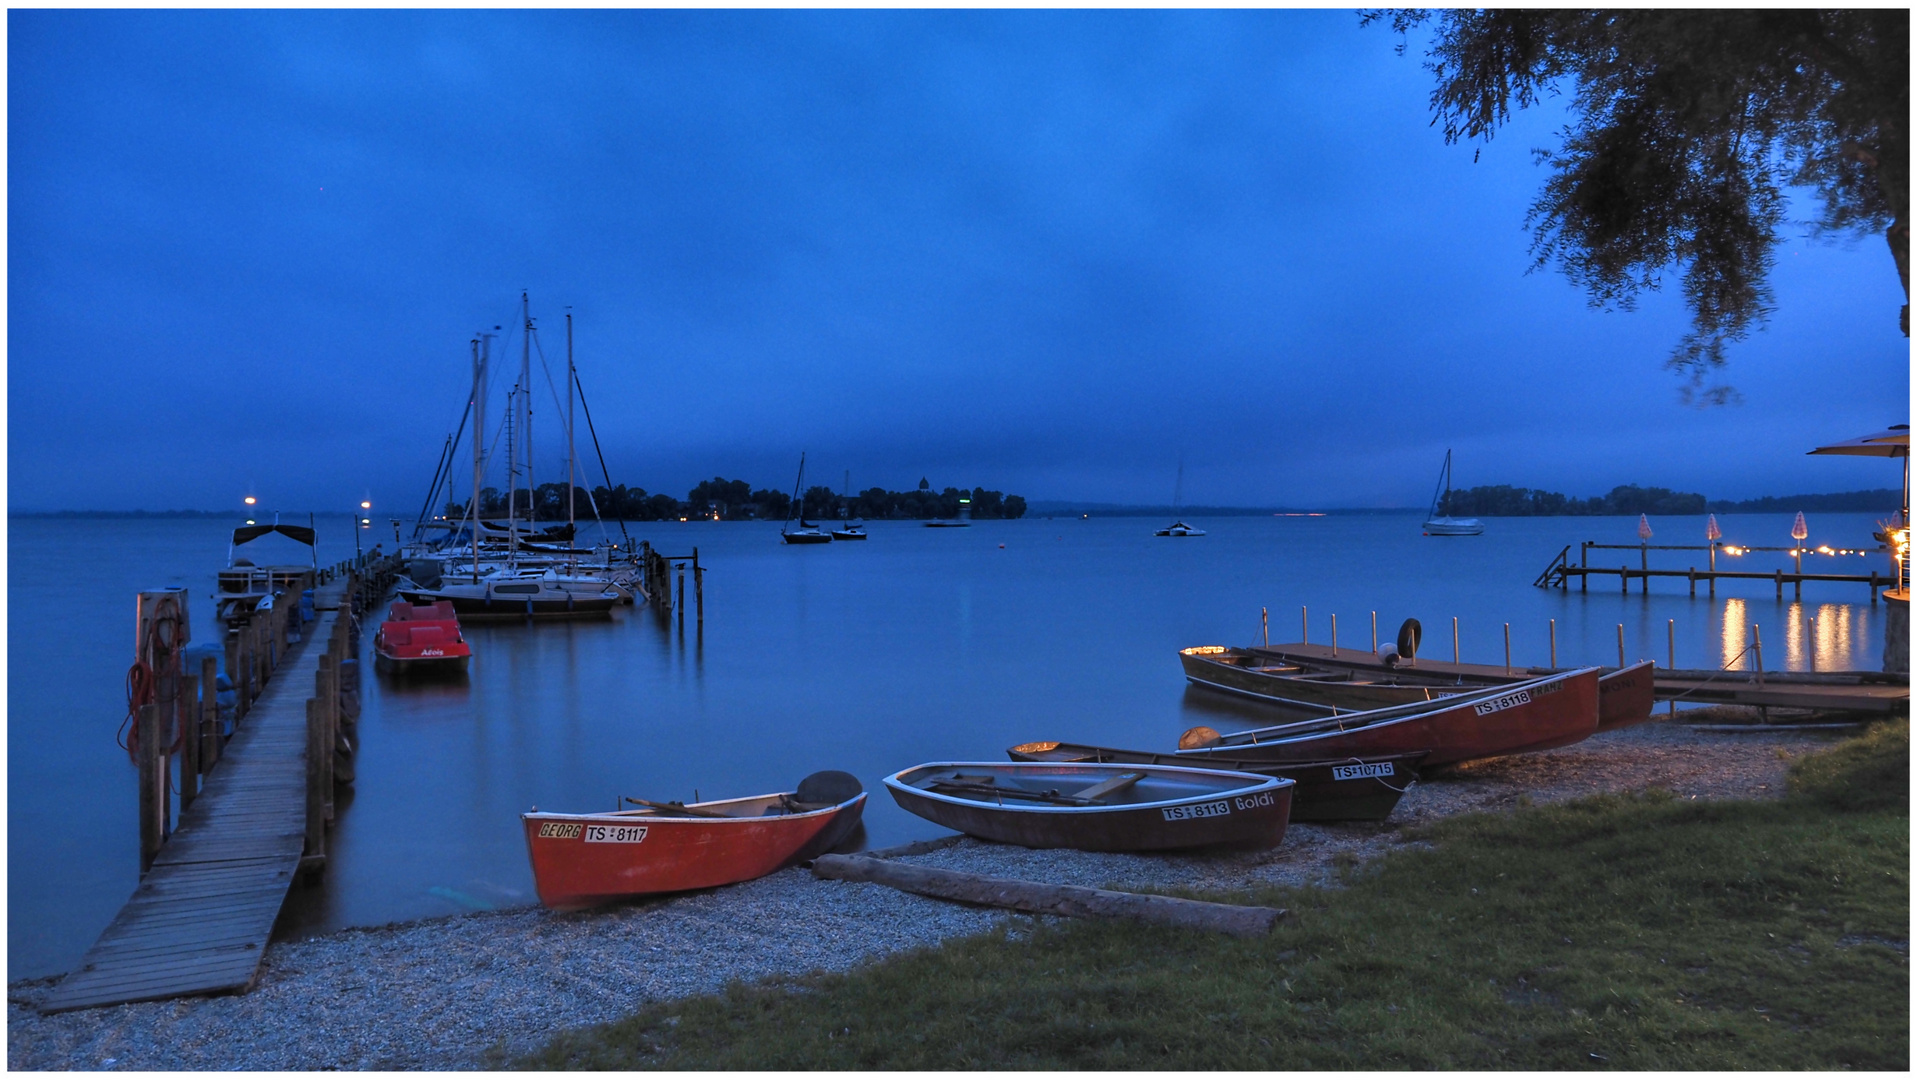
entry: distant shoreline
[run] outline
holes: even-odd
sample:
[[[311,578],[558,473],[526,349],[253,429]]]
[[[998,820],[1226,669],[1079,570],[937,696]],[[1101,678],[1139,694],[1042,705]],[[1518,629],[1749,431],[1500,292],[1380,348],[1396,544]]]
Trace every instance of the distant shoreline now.
[[[1425,507],[1327,508],[1201,506],[1175,507],[1049,500],[1028,502],[1025,518],[1075,516],[1120,517],[1171,517],[1334,516],[1424,514]],[[1893,488],[1881,491],[1771,496],[1739,501],[1711,500],[1708,512],[1765,514],[1801,511],[1809,513],[1891,513],[1897,506],[1860,507],[1843,505],[1857,500],[1889,496],[1894,502],[1901,500],[1901,493]],[[177,519],[246,518],[248,510],[8,510],[9,519]],[[276,513],[295,519],[313,512],[332,517],[348,511],[253,511],[251,516]],[[1476,517],[1584,517],[1590,514],[1504,515],[1478,513]],[[1652,516],[1703,516],[1698,514]]]

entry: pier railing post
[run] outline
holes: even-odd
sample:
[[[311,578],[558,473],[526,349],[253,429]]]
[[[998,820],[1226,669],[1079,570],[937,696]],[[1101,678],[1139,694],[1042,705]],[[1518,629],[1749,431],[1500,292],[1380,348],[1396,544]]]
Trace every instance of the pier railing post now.
[[[140,864],[140,872],[143,876],[151,866],[164,842],[166,795],[159,744],[162,738],[159,708],[154,703],[140,706],[137,716]]]
[[[198,673],[189,671],[181,676],[180,692],[174,713],[181,746],[179,771],[182,814],[198,795],[201,770],[200,755],[199,720],[202,710],[200,698],[200,678]]]
[[[695,596],[696,620],[701,626],[703,623],[703,592],[702,581],[703,569],[699,561],[698,549],[695,545],[692,550],[692,565]]]
[[[324,803],[320,787],[320,738],[322,704],[316,696],[307,700],[306,707],[306,806],[305,859],[313,866],[322,865],[325,856]]]
[[[332,749],[335,743],[338,726],[339,698],[339,675],[335,657],[329,654],[321,657],[316,675],[316,691],[321,703],[318,740],[318,787],[323,803],[323,817],[330,821],[334,815],[332,792]]]
[[[217,661],[211,656],[203,658],[201,668],[201,683],[203,691],[198,729],[201,746],[200,758],[202,774],[208,772],[219,759],[221,747],[219,725],[217,674]]]

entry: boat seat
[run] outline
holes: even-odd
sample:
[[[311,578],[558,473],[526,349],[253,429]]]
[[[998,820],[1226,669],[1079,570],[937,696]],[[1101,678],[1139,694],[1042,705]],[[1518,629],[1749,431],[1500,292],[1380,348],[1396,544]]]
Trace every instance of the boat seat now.
[[[413,628],[402,622],[388,622],[382,625],[380,632],[389,646],[396,647],[411,644]]]
[[[444,643],[448,639],[444,628],[434,623],[427,623],[409,628],[409,644],[423,645]]]

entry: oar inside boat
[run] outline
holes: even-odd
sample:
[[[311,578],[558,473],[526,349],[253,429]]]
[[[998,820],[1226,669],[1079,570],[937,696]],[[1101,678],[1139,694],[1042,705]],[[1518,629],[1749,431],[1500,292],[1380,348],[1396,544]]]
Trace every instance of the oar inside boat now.
[[[732,816],[724,813],[689,807],[680,802],[656,802],[624,795],[624,801],[668,814],[710,818],[726,818]]]

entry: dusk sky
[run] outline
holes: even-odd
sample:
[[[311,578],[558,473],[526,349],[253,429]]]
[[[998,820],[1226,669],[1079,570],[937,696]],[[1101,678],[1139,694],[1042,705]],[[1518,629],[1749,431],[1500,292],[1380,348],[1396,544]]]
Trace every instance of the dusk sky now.
[[[1586,495],[1637,482],[1731,498],[1899,485],[1894,461],[1803,456],[1809,448],[1908,420],[1909,346],[1896,325],[1902,293],[1885,243],[1794,239],[1778,256],[1770,327],[1731,353],[1741,406],[1693,409],[1663,362],[1688,324],[1674,285],[1630,313],[1596,311],[1556,271],[1531,272],[1523,217],[1545,174],[1531,159],[1564,119],[1553,104],[1524,115],[1478,156],[1430,127],[1431,76],[1392,34],[1347,12],[178,12],[9,11],[9,499],[12,509],[234,509],[244,493],[281,508],[415,510],[467,395],[472,334],[514,321],[525,288],[548,360],[563,364],[566,308],[575,315],[577,360],[614,481],[677,495],[714,474],[785,489],[804,449],[816,483],[978,485],[1041,499],[1168,503],[1182,454],[1186,503],[1325,507],[1424,506],[1448,446],[1459,487],[1501,482]],[[558,478],[560,417],[538,375],[536,480]]]

